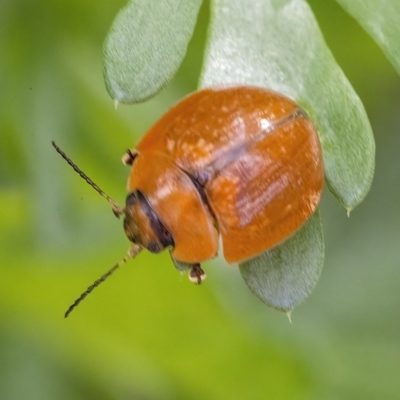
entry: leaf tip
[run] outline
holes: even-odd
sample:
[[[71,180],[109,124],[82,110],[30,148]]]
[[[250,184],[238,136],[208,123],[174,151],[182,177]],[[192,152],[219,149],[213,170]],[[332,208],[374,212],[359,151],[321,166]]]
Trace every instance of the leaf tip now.
[[[287,312],[286,310],[286,315],[290,323],[291,325],[292,323],[292,318],[291,320],[292,310],[288,310]]]

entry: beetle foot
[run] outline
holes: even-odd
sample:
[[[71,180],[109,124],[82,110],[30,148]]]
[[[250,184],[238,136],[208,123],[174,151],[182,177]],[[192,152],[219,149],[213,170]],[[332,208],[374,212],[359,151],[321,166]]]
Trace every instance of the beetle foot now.
[[[201,264],[193,264],[189,273],[189,280],[194,283],[196,284],[200,284],[206,279],[206,275],[205,273],[202,269],[200,265]]]

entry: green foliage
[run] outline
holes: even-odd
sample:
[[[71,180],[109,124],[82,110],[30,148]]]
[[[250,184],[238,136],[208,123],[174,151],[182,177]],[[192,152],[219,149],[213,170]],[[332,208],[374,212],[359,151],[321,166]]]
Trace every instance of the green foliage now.
[[[393,0],[337,0],[343,7],[347,11],[357,20],[372,37],[382,49],[395,68],[400,74],[400,26],[399,22],[400,12],[400,2]]]
[[[173,0],[163,1],[131,0],[119,13],[113,24],[104,46],[104,66],[106,86],[112,98],[122,103],[133,103],[142,101],[158,92],[175,74],[185,55],[188,43],[193,33],[201,0]]]
[[[239,264],[241,275],[253,293],[268,305],[282,311],[289,312],[299,303],[309,296],[316,284],[323,266],[324,246],[322,228],[318,210],[298,232],[286,241],[285,245],[281,245],[251,260]]]
[[[276,399],[395,399],[400,391],[398,293],[400,278],[398,240],[400,189],[398,182],[400,137],[399,78],[370,37],[332,0],[309,0],[329,47],[363,101],[377,139],[377,175],[367,199],[348,217],[328,195],[321,204],[328,256],[324,273],[314,293],[293,315],[293,326],[250,294],[237,269],[218,262],[203,265],[208,278],[199,288],[179,277],[168,255],[140,255],[99,288],[65,321],[62,315],[70,303],[95,279],[122,257],[129,244],[105,201],[72,172],[53,150],[49,142],[54,139],[94,181],[118,201],[124,198],[127,173],[118,158],[142,136],[147,128],[175,102],[196,88],[209,20],[207,2],[202,8],[186,57],[175,78],[154,98],[143,104],[115,109],[104,87],[101,63],[102,45],[112,20],[126,1],[109,2],[44,0],[38,3],[27,0],[7,0],[0,2],[0,228],[0,397],[8,400],[111,399]],[[376,3],[376,18],[382,16],[382,27],[397,28],[397,0]],[[399,44],[398,35],[387,35],[392,50]],[[303,105],[315,117],[306,101]]]

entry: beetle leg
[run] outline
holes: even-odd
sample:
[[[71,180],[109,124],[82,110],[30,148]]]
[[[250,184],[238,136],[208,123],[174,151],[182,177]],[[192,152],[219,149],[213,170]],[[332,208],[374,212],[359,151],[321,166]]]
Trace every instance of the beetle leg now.
[[[201,267],[199,263],[195,264],[193,264],[189,273],[189,280],[194,283],[199,284],[200,284],[206,279],[206,275],[204,271]]]
[[[171,258],[174,265],[179,272],[184,273],[189,270],[189,272],[188,276],[190,281],[196,284],[200,284],[206,279],[206,275],[204,271],[201,267],[199,263],[193,264],[185,263],[177,260],[173,258],[171,253]]]
[[[131,151],[129,148],[124,155],[122,157],[122,163],[125,165],[130,166],[133,164],[134,160],[138,154],[139,153],[135,150]]]

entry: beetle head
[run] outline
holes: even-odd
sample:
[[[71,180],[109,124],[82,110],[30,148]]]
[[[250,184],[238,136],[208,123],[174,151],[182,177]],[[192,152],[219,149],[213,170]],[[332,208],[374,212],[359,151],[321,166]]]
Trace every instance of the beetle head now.
[[[131,242],[135,243],[147,249],[153,253],[157,253],[174,244],[172,237],[148,203],[147,200],[141,192],[137,190],[128,194],[126,201],[124,225],[125,234]]]

